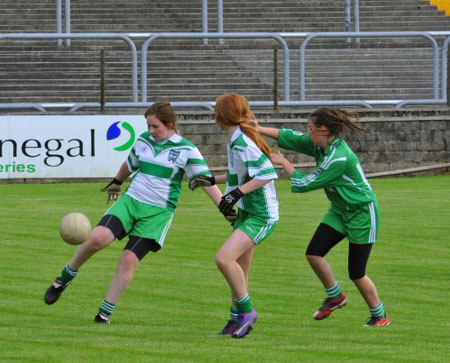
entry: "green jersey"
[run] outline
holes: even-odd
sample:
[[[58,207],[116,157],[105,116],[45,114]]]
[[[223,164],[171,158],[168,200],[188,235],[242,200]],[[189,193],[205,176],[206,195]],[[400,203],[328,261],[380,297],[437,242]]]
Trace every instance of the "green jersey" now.
[[[156,142],[148,132],[144,132],[137,140],[130,153],[126,162],[130,172],[136,172],[126,193],[129,196],[143,203],[164,208],[175,209],[181,188],[181,182],[185,173],[189,179],[199,175],[211,175],[207,165],[198,149],[194,144],[175,133],[168,139],[161,142]]]
[[[310,174],[302,174],[296,170],[291,177],[291,191],[300,193],[321,188],[324,188],[326,194],[333,206],[346,210],[351,210],[356,208],[361,205],[376,201],[376,198],[367,180],[357,157],[344,140],[336,138],[329,144],[325,150],[313,144],[310,136],[300,132],[282,128],[279,132],[278,145],[282,148],[299,152],[314,157],[316,161],[317,166]]]
[[[239,127],[237,128],[231,137],[227,145],[227,151],[228,161],[226,194],[244,184],[252,179],[261,180],[271,180],[266,185],[245,195],[238,201],[237,206],[248,213],[258,217],[266,219],[273,222],[279,220],[278,204],[273,180],[278,178],[272,163],[250,138],[243,134]]]

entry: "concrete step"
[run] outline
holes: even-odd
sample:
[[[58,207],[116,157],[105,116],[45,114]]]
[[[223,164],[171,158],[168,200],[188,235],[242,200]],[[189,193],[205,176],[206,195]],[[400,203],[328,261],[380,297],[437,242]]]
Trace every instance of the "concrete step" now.
[[[307,97],[338,99],[419,98],[431,98],[431,54],[429,44],[420,39],[362,39],[359,50],[342,39],[319,39],[309,43],[306,55],[306,75]],[[13,99],[55,102],[59,100],[98,101],[99,47],[106,47],[107,93],[109,100],[131,100],[130,54],[127,45],[122,41],[72,40],[71,52],[63,52],[54,41],[9,41],[3,41],[0,53],[0,76],[8,81],[0,83],[0,102]],[[148,86],[149,98],[166,98],[176,100],[209,100],[226,91],[241,92],[258,100],[270,100],[272,96],[273,68],[273,47],[277,43],[270,40],[226,40],[226,45],[217,47],[217,40],[210,40],[208,46],[202,46],[202,39],[194,40],[159,40],[152,44],[148,52]],[[194,3],[171,0],[131,0],[125,3],[118,0],[79,0],[72,3],[72,31],[146,32],[153,31],[201,31],[201,2]],[[344,4],[327,0],[309,1],[262,0],[245,2],[234,0],[224,1],[225,31],[344,31]],[[450,20],[420,0],[381,1],[367,0],[360,2],[361,30],[431,30],[450,29]],[[0,12],[0,32],[23,31],[54,31],[56,25],[54,16],[55,2],[48,0],[38,2],[4,0]],[[299,39],[287,40],[290,47],[292,97],[298,97],[298,53]],[[210,30],[216,27],[215,2],[209,2]],[[279,52],[279,77],[281,88],[282,52]],[[418,49],[411,49],[411,44],[417,44]]]

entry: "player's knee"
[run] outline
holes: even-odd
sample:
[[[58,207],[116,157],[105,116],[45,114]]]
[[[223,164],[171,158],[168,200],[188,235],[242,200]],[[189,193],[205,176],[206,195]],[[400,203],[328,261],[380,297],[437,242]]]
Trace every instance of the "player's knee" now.
[[[125,273],[134,272],[135,269],[139,262],[137,255],[130,251],[124,251],[119,261],[118,268],[119,272]]]
[[[96,228],[91,234],[88,241],[93,249],[98,250],[99,250],[105,247],[111,242],[111,238],[110,234],[112,234],[105,228]]]
[[[222,254],[217,254],[215,257],[215,262],[218,268],[221,270],[223,269],[230,264],[230,261]]]
[[[315,265],[319,263],[324,258],[321,256],[305,254],[306,258],[310,265]]]
[[[353,281],[354,282],[361,279],[365,276],[365,269],[355,268],[353,269],[349,269],[349,279]]]
[[[372,244],[360,244],[350,243],[349,249],[349,253],[348,268],[349,277],[352,281],[356,281],[364,277],[366,273],[366,267],[372,246]]]

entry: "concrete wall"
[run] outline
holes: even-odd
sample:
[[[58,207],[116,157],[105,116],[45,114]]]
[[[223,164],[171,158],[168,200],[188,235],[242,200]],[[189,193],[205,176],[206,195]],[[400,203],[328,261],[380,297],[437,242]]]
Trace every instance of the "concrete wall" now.
[[[344,137],[358,156],[366,173],[382,172],[408,168],[422,167],[445,163],[450,163],[450,115],[445,111],[398,111],[392,110],[372,112],[361,112],[360,122],[367,130],[358,137],[350,134]],[[213,171],[218,172],[224,170],[226,165],[226,144],[228,140],[228,135],[218,129],[214,122],[212,113],[188,113],[179,115],[179,128],[182,135],[197,145]],[[271,127],[284,128],[289,128],[306,132],[308,112],[301,112],[295,113],[289,112],[276,115],[269,113],[257,113],[257,117],[262,125]],[[302,170],[307,171],[311,169],[314,163],[313,159],[307,156],[296,153],[286,152],[287,157]],[[276,143],[270,142],[272,147]]]
[[[381,109],[363,110],[359,112],[361,124],[367,129],[358,138],[353,135],[348,135],[344,137],[358,156],[367,175],[374,176],[415,174],[436,174],[450,171],[450,108],[440,107],[429,107],[412,110]],[[214,175],[226,171],[226,144],[229,139],[227,134],[219,130],[214,121],[214,114],[210,111],[177,111],[178,127],[181,134],[196,144],[204,156]],[[265,126],[281,128],[289,128],[306,132],[308,116],[312,110],[289,111],[275,113],[271,111],[260,111],[256,108],[255,113],[261,124]],[[87,182],[104,181],[106,178],[40,179],[14,179],[0,180],[0,184],[9,183]],[[314,160],[307,156],[291,152],[283,152],[297,169],[308,173],[315,165]],[[119,114],[143,114],[143,109],[119,111]],[[118,110],[108,110],[105,114],[118,114]],[[281,178],[285,177],[282,169],[278,168],[279,174]],[[76,113],[81,115],[92,114],[92,111]],[[275,143],[269,140],[271,146],[276,147]],[[414,171],[408,170],[413,168],[419,169]]]

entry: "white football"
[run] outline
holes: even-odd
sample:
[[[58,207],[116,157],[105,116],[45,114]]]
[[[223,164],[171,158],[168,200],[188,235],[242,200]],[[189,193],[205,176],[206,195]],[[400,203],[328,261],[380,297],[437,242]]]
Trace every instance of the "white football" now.
[[[77,245],[85,242],[88,238],[91,231],[91,225],[89,220],[84,214],[80,213],[70,213],[62,218],[59,228],[62,239],[66,242],[73,245]]]

